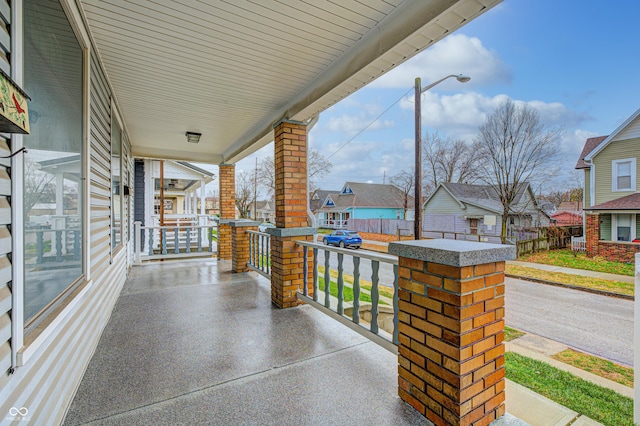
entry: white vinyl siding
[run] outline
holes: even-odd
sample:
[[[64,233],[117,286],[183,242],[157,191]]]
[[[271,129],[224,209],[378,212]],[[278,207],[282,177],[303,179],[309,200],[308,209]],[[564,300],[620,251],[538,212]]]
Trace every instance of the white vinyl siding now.
[[[8,414],[11,407],[28,407],[31,424],[62,424],[64,416],[108,320],[126,279],[127,261],[124,249],[120,251],[110,264],[109,236],[110,224],[110,127],[109,100],[111,95],[98,59],[92,51],[90,66],[91,70],[90,87],[90,159],[89,163],[90,219],[90,258],[91,280],[74,294],[69,309],[50,330],[49,336],[23,365],[17,368],[13,374],[0,374],[0,412]],[[7,238],[2,231],[4,224],[10,223],[11,211],[7,199],[0,195],[0,282],[9,281],[11,267],[5,254]],[[2,313],[8,312],[7,302],[10,298],[4,286],[0,285],[0,336],[5,337],[6,319],[2,320]],[[8,343],[0,343],[0,365],[9,369]],[[6,155],[11,152],[0,137],[0,155]],[[131,165],[130,147],[125,143],[122,151],[127,153],[126,163]],[[0,191],[2,187],[2,167],[6,167],[8,160],[0,160]]]
[[[10,174],[12,159],[2,158],[0,162],[0,372],[2,376],[11,368],[11,349],[12,327],[11,313],[12,307],[12,294],[10,285],[13,271],[10,259],[12,255],[12,237],[11,233],[12,213],[10,204],[12,180]],[[11,26],[3,24],[0,28],[0,67],[6,74],[11,75],[11,69],[8,58],[11,52],[11,36],[9,32]],[[0,135],[0,156],[5,157],[11,154],[13,145],[7,137]],[[4,22],[11,23],[11,2],[2,2],[0,9],[0,18]],[[22,158],[18,157],[16,161]]]

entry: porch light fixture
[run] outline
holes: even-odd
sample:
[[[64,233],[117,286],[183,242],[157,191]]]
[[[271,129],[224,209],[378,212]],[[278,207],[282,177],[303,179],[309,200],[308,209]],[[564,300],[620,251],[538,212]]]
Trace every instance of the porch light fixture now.
[[[190,132],[186,132],[187,142],[190,143],[199,143],[202,133]]]
[[[415,180],[414,184],[415,188],[414,237],[415,241],[421,239],[421,225],[422,205],[421,201],[422,161],[421,115],[421,94],[432,88],[448,78],[455,77],[459,82],[464,83],[468,82],[472,78],[462,74],[457,75],[449,75],[423,88],[421,86],[421,80],[419,77],[415,79]]]

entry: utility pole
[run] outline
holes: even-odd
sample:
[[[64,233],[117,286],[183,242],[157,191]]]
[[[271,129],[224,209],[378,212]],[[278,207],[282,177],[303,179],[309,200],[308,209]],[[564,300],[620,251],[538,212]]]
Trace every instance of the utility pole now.
[[[255,162],[254,181],[254,220],[257,220],[257,176],[258,160],[256,156]]]
[[[421,137],[422,133],[421,128],[421,96],[422,92],[421,85],[421,80],[419,77],[415,79],[415,111],[415,166],[414,170],[415,176],[415,181],[414,185],[415,189],[414,210],[414,240],[421,240],[421,181],[422,169],[421,165],[422,157],[422,141]]]

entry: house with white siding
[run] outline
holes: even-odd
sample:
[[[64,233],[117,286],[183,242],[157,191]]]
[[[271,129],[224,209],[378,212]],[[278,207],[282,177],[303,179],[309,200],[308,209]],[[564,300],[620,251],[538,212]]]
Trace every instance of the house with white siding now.
[[[154,160],[216,164],[219,171],[220,218],[217,251],[212,254],[222,264],[233,264],[236,225],[234,206],[235,163],[274,141],[276,229],[270,240],[280,255],[273,258],[271,303],[278,308],[297,307],[296,291],[283,277],[302,271],[303,253],[292,241],[312,239],[307,213],[307,124],[332,105],[445,37],[494,6],[500,0],[384,1],[371,8],[364,2],[300,3],[299,7],[276,1],[253,2],[249,8],[242,2],[164,2],[101,0],[9,0],[0,2],[0,95],[11,85],[20,98],[1,98],[0,115],[18,114],[22,131],[9,125],[0,128],[0,422],[29,421],[33,424],[61,425],[134,264],[137,212],[151,210],[140,198],[143,191],[155,192]],[[160,345],[165,352],[179,355],[185,350],[169,337]],[[191,168],[179,167],[183,173],[200,176],[198,183],[210,178]],[[157,352],[123,354],[126,357],[156,357]],[[505,411],[500,400],[491,415]],[[123,359],[122,370],[112,372],[124,376],[128,363]],[[138,307],[141,314],[154,308],[147,305]]]
[[[442,182],[423,204],[423,236],[429,238],[441,238],[466,239],[478,241],[499,242],[502,228],[502,204],[494,187],[486,185],[478,185]],[[523,183],[520,188],[511,207],[507,225],[507,236],[517,235],[514,230],[520,228],[532,228],[549,226],[550,218],[539,206],[529,183]]]
[[[640,156],[640,108],[630,116],[610,135],[586,139],[584,148],[576,165],[576,169],[584,171],[584,209],[585,214],[584,229],[587,242],[587,254],[591,256],[598,255],[617,261],[633,262],[635,253],[640,251],[640,220],[640,195],[638,191],[640,184],[639,162]]]

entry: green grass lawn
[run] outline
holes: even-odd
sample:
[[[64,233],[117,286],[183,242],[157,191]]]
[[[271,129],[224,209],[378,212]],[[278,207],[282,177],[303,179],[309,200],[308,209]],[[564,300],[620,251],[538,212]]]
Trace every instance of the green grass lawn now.
[[[633,368],[623,366],[602,358],[580,352],[570,348],[552,356],[552,358],[613,381],[629,387],[634,387],[634,372]]]
[[[392,299],[394,295],[393,290],[383,286],[378,285],[379,295]],[[360,288],[366,290],[371,291],[372,287],[372,283],[369,281],[360,278]],[[352,285],[354,280],[353,276],[348,274],[343,274],[343,277],[345,284]],[[338,274],[337,270],[330,270],[330,275],[332,279],[332,283],[336,282]],[[318,271],[319,277],[323,277],[325,269],[324,266],[318,266]]]
[[[634,284],[616,281],[612,281],[590,277],[556,272],[552,272],[508,264],[505,269],[506,274],[537,279],[559,283],[600,290],[626,295],[634,295]]]
[[[523,261],[553,265],[586,270],[624,275],[634,276],[634,265],[624,263],[608,261],[600,257],[588,258],[585,253],[575,252],[565,249],[541,252],[522,256],[519,260]]]
[[[513,340],[526,334],[526,333],[523,332],[519,330],[511,328],[512,327],[505,326],[504,329],[505,336],[504,339],[507,342]]]
[[[542,362],[509,351],[505,354],[506,362],[506,377],[519,384],[564,406],[603,424],[614,426],[633,425],[633,400],[610,390],[591,383]]]
[[[344,286],[343,291],[344,302],[352,302],[354,299],[353,289],[347,286]],[[318,277],[318,283],[319,289],[318,300],[322,300],[324,296],[325,282],[323,277]],[[338,296],[338,287],[336,282],[331,281],[329,290],[331,295],[337,298]],[[371,303],[371,299],[369,295],[361,292],[359,300],[363,302]],[[382,301],[380,304],[384,304]]]

